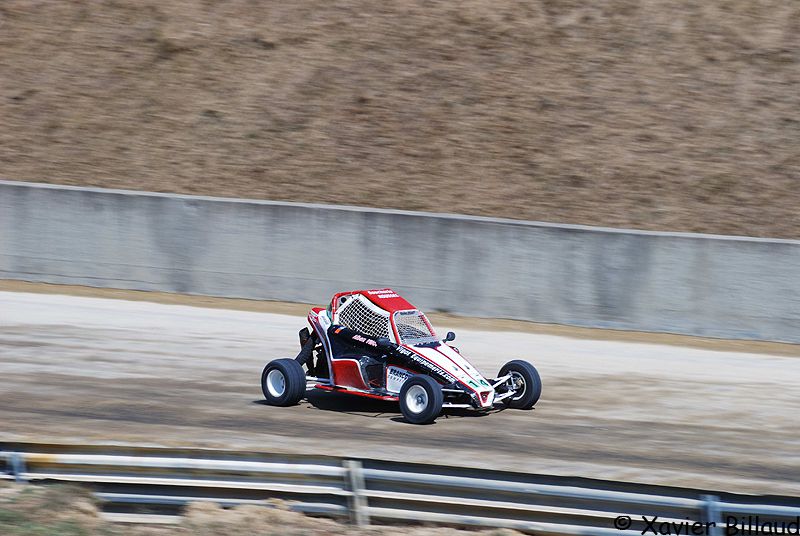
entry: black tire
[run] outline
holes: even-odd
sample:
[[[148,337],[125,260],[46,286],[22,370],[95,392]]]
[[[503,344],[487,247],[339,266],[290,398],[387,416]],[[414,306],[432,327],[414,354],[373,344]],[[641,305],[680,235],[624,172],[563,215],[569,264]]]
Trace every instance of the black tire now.
[[[268,403],[275,406],[290,406],[295,405],[305,396],[306,384],[306,376],[301,365],[293,359],[278,359],[267,364],[262,373],[261,380],[262,391]]]
[[[401,411],[407,422],[414,424],[431,424],[441,412],[443,401],[443,392],[440,384],[431,377],[423,375],[414,375],[403,383],[399,395],[399,400]]]
[[[510,373],[514,375],[515,380],[522,383],[522,392],[503,400],[507,407],[518,409],[531,409],[540,398],[542,390],[542,383],[538,372],[534,366],[526,361],[520,360],[514,360],[505,364],[500,370],[498,378],[502,377]]]

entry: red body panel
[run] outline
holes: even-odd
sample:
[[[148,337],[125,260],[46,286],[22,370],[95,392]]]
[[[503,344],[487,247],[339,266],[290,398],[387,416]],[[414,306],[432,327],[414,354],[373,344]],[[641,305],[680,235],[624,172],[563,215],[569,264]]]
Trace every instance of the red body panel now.
[[[359,294],[365,297],[382,309],[391,313],[404,310],[416,309],[416,307],[401,297],[396,292],[389,288],[382,289],[362,290],[356,290],[338,293],[332,298],[332,307],[335,312],[340,297],[355,294]]]
[[[370,389],[365,383],[361,374],[358,363],[352,360],[346,359],[332,359],[333,371],[333,383],[336,385],[351,387],[358,389],[368,390]]]

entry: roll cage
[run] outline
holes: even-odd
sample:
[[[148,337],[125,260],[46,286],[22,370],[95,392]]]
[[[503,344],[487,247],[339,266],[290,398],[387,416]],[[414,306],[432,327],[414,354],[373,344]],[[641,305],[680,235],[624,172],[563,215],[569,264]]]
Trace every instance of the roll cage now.
[[[332,324],[341,325],[371,337],[388,339],[395,344],[415,345],[420,344],[433,344],[439,342],[436,333],[425,315],[390,289],[374,291],[364,291],[336,294],[327,309]]]

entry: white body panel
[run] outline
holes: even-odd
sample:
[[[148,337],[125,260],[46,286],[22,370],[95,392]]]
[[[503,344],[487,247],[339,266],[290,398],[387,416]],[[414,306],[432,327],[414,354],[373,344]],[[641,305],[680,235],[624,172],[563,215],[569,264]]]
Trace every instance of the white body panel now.
[[[470,389],[479,393],[480,407],[491,407],[494,401],[495,392],[491,385],[473,366],[456,351],[446,344],[441,344],[435,348],[414,346],[404,346],[408,349],[418,354],[454,375],[457,379]]]
[[[386,390],[393,393],[399,393],[403,383],[413,375],[413,373],[403,368],[394,366],[389,366],[386,370]]]

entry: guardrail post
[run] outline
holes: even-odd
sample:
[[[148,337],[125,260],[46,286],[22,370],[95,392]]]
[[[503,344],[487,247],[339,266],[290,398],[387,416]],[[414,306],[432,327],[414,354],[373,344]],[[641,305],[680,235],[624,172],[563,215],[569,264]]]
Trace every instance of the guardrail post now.
[[[364,479],[362,462],[356,460],[344,460],[344,466],[346,470],[346,475],[347,485],[352,494],[348,499],[351,522],[358,526],[367,526],[370,522],[368,509],[367,498],[361,492],[366,488]]]
[[[701,499],[704,503],[702,508],[703,522],[710,523],[714,522],[715,526],[711,527],[708,533],[709,536],[721,536],[722,532],[722,523],[721,514],[719,506],[720,497],[713,495],[702,495]]]
[[[23,475],[26,471],[25,459],[23,455],[17,452],[11,452],[10,458],[11,474],[15,477],[15,482],[20,483],[27,482]]]

